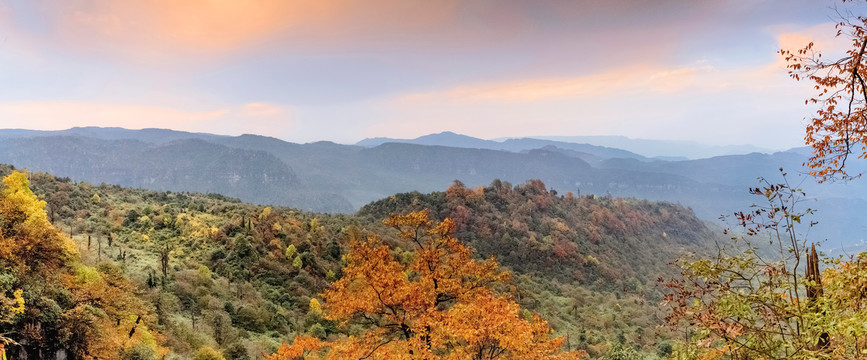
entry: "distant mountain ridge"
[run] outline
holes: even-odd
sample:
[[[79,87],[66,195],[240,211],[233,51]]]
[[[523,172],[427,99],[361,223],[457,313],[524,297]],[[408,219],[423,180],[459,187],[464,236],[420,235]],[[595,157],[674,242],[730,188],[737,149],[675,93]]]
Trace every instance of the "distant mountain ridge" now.
[[[631,158],[646,161],[652,160],[638,154],[619,149],[580,143],[528,138],[509,139],[502,141],[486,140],[446,131],[440,133],[427,135],[412,139],[371,138],[365,139],[355,144],[359,146],[374,147],[390,142],[397,143],[406,143],[420,145],[429,145],[506,151],[519,152],[542,148],[548,146],[555,146],[559,148],[587,153],[603,159],[612,158]]]
[[[635,139],[623,136],[531,136],[534,138],[567,142],[573,142],[618,148],[634,152],[650,157],[685,157],[689,159],[696,159],[713,157],[717,156],[746,154],[755,152],[762,153],[772,153],[777,150],[746,144],[718,146],[703,144],[695,141]]]
[[[435,134],[412,141],[425,144],[369,139],[360,146],[322,142],[299,144],[259,135],[225,136],[157,129],[131,130],[115,128],[75,128],[58,132],[14,130],[0,130],[0,162],[37,171],[47,171],[79,181],[102,182],[159,190],[213,192],[256,203],[290,206],[309,211],[351,213],[368,203],[398,193],[415,191],[430,192],[445,188],[457,179],[471,187],[489,185],[494,178],[518,184],[535,178],[561,193],[608,195],[667,201],[690,206],[702,218],[715,219],[720,215],[746,209],[758,199],[748,194],[747,188],[757,186],[757,177],[764,176],[773,182],[780,181],[778,168],[785,168],[790,174],[789,180],[803,187],[809,196],[823,199],[810,208],[819,208],[820,225],[811,231],[812,237],[827,237],[850,245],[866,239],[857,214],[867,212],[867,189],[862,182],[816,185],[812,178],[797,175],[806,171],[800,166],[809,152],[801,148],[768,154],[756,153],[677,161],[651,159],[620,149],[539,139],[514,139],[498,142],[449,133]],[[852,162],[853,171],[867,170],[861,163]]]
[[[518,151],[545,146],[539,144],[547,144],[578,151],[585,151],[592,149],[611,152],[608,157],[667,160],[671,161],[706,158],[718,156],[747,154],[755,152],[764,153],[772,153],[776,150],[749,145],[739,145],[713,146],[690,141],[635,139],[622,136],[531,136],[519,138],[500,138],[489,140],[480,139],[447,131],[441,133],[422,136],[414,139],[398,139],[382,137],[370,138],[359,141],[356,145],[368,147],[372,147],[388,142],[397,142],[427,145],[434,145],[514,151]],[[576,148],[580,144],[581,148]]]
[[[497,142],[489,140],[485,140],[448,131],[439,133],[426,135],[413,139],[395,139],[384,137],[370,138],[364,139],[355,144],[356,145],[367,147],[373,147],[381,145],[385,143],[392,142],[411,143],[421,145],[434,145],[456,147],[471,148],[490,149],[497,146]]]
[[[153,128],[147,128],[136,130],[117,127],[92,127],[75,127],[64,130],[37,130],[15,129],[0,129],[0,139],[14,137],[60,136],[77,136],[93,138],[105,140],[127,140],[132,139],[150,143],[162,144],[178,140],[192,139],[211,140],[228,137],[224,135],[218,135],[206,133],[199,133]]]
[[[194,137],[184,139],[182,134],[173,134],[178,140],[155,142],[128,139],[110,140],[99,138],[51,133],[35,137],[31,136],[6,138],[0,141],[0,158],[10,164],[31,170],[56,173],[80,181],[115,184],[146,189],[214,193],[241,198],[251,202],[267,204],[294,204],[303,209],[339,212],[349,212],[355,210],[351,203],[337,195],[306,188],[297,175],[288,165],[268,152],[226,146]],[[152,132],[145,132],[143,139],[149,139]]]

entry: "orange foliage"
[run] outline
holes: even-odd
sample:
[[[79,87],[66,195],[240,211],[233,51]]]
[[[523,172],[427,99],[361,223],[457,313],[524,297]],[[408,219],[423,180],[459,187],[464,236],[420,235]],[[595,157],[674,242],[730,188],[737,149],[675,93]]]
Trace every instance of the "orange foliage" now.
[[[303,360],[308,358],[312,358],[311,355],[324,347],[325,344],[317,338],[306,336],[297,336],[294,340],[292,345],[283,344],[278,348],[277,352],[271,355],[265,355],[265,360]]]
[[[867,157],[867,119],[867,57],[865,53],[867,31],[867,16],[852,17],[840,19],[836,25],[836,37],[847,37],[852,42],[844,57],[834,60],[823,58],[812,42],[800,49],[793,50],[783,49],[779,52],[785,59],[790,77],[798,81],[810,80],[817,95],[806,100],[805,104],[818,104],[819,108],[806,127],[805,143],[812,147],[813,154],[806,163],[811,169],[811,174],[823,181],[838,175],[844,179],[859,178],[861,174],[849,175],[845,168],[849,155],[853,154],[861,158]]]
[[[296,339],[292,346],[285,345],[266,359],[277,360],[316,358],[320,349],[327,348],[326,359],[579,359],[584,352],[560,352],[563,338],[550,338],[551,331],[546,322],[537,317],[529,321],[522,317],[519,306],[512,301],[495,293],[491,286],[509,280],[509,274],[500,270],[493,258],[481,262],[473,259],[471,249],[450,235],[456,226],[449,218],[438,224],[428,219],[430,213],[426,210],[399,216],[393,215],[383,223],[398,230],[403,238],[415,251],[410,261],[402,263],[392,255],[392,249],[374,235],[362,240],[355,232],[351,234],[344,276],[333,284],[322,296],[325,301],[324,319],[337,321],[343,325],[353,322],[368,326],[362,335],[345,337],[326,344],[310,338]]]

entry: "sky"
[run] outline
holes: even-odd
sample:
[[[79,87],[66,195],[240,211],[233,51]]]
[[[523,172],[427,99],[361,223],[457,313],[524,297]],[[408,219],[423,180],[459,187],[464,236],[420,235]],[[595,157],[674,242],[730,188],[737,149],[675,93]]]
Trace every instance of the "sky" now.
[[[151,127],[232,135],[254,133],[302,143],[323,140],[350,144],[367,137],[410,138],[446,130],[482,138],[572,135],[618,135],[648,139],[692,140],[711,145],[751,144],[766,148],[781,149],[803,145],[804,127],[813,110],[803,103],[812,94],[809,84],[789,79],[777,50],[798,48],[811,41],[830,54],[844,50],[847,42],[832,37],[836,2],[828,0],[752,0],[748,1],[640,0],[636,1],[398,0],[335,1],[321,0],[63,0],[0,0],[0,128],[64,129],[76,126],[116,126],[135,129]]]

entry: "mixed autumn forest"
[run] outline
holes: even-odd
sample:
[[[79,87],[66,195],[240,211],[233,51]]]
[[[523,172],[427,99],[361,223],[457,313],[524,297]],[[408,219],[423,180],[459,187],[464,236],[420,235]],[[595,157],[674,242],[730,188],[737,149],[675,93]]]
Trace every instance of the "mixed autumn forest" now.
[[[620,149],[561,141],[522,138],[497,143],[448,133],[413,140],[369,139],[355,146],[320,143],[299,145],[261,136],[232,137],[161,130],[77,128],[56,133],[20,130],[0,131],[0,185],[0,356],[4,359],[257,359],[280,360],[319,359],[851,359],[867,357],[867,254],[859,240],[864,229],[859,184],[867,146],[867,17],[840,13],[835,36],[850,42],[841,57],[825,58],[813,43],[779,52],[795,85],[808,85],[816,94],[805,101],[818,109],[805,126],[805,148],[767,155],[723,156],[697,160],[650,158]],[[747,185],[730,179],[759,168],[758,180]],[[818,207],[833,226],[820,228]],[[708,221],[709,214],[721,209],[722,222]]]
[[[399,194],[369,205],[353,216],[309,213],[287,208],[256,206],[220,196],[146,191],[106,185],[95,186],[36,172],[29,175],[34,196],[29,194],[25,174],[6,168],[6,187],[23,199],[12,203],[37,212],[29,222],[40,224],[64,240],[65,247],[47,248],[32,246],[15,248],[9,258],[27,284],[42,291],[23,295],[26,312],[8,317],[8,325],[34,324],[30,332],[13,333],[30,354],[70,349],[82,357],[113,357],[118,345],[131,356],[195,356],[205,348],[220,350],[226,358],[255,358],[297,335],[324,340],[355,335],[360,342],[398,336],[390,324],[414,326],[417,321],[438,321],[438,335],[459,335],[459,326],[478,326],[477,311],[450,313],[466,306],[478,306],[502,317],[482,339],[470,336],[436,339],[442,348],[432,350],[449,352],[501,343],[523,348],[528,346],[568,348],[600,356],[613,344],[644,353],[668,352],[677,333],[657,326],[662,315],[656,308],[664,295],[651,274],[674,274],[667,261],[683,251],[704,252],[720,236],[680,205],[608,197],[559,195],[538,181],[517,185],[496,181],[489,186],[470,190],[457,183],[444,192]],[[549,326],[567,339],[537,341],[523,333],[512,340],[498,340],[522,327],[547,339]],[[389,306],[378,304],[362,281],[387,292]],[[433,257],[436,271],[419,269],[419,261]],[[444,312],[433,319],[402,318],[426,314],[434,308]],[[38,262],[37,251],[58,259],[48,264]],[[91,330],[73,338],[78,323]],[[392,341],[393,351],[413,345]],[[400,309],[401,319],[393,319],[392,307]],[[53,281],[45,272],[65,274]],[[21,243],[30,235],[15,233]],[[431,289],[436,278],[443,290]],[[502,356],[521,357],[504,349]],[[413,298],[428,293],[434,298]]]

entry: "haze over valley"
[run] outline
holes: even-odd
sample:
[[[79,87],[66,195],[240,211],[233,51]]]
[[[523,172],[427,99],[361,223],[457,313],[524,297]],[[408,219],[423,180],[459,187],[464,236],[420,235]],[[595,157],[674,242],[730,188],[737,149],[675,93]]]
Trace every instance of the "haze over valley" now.
[[[820,222],[810,232],[810,237],[835,239],[827,245],[836,248],[860,244],[865,237],[856,212],[841,212],[834,209],[867,209],[867,192],[860,185],[842,183],[817,185],[802,166],[807,149],[797,148],[771,153],[747,153],[688,160],[671,160],[647,157],[625,150],[582,143],[526,138],[492,141],[446,132],[410,140],[366,139],[355,145],[320,142],[297,144],[259,135],[225,136],[158,129],[130,130],[118,128],[74,128],[63,131],[28,131],[0,130],[0,162],[92,183],[106,183],[162,191],[213,192],[259,204],[286,206],[314,212],[353,213],[368,203],[401,192],[430,192],[444,189],[457,180],[469,187],[485,186],[495,179],[519,184],[530,179],[538,179],[561,194],[629,197],[678,203],[693,209],[700,218],[714,222],[720,217],[754,205],[756,198],[748,193],[749,188],[759,186],[758,177],[764,177],[773,183],[783,181],[779,168],[788,174],[786,180],[804,189],[810,202],[803,206],[818,209],[814,220]],[[742,151],[750,151],[753,147],[741,147]]]

